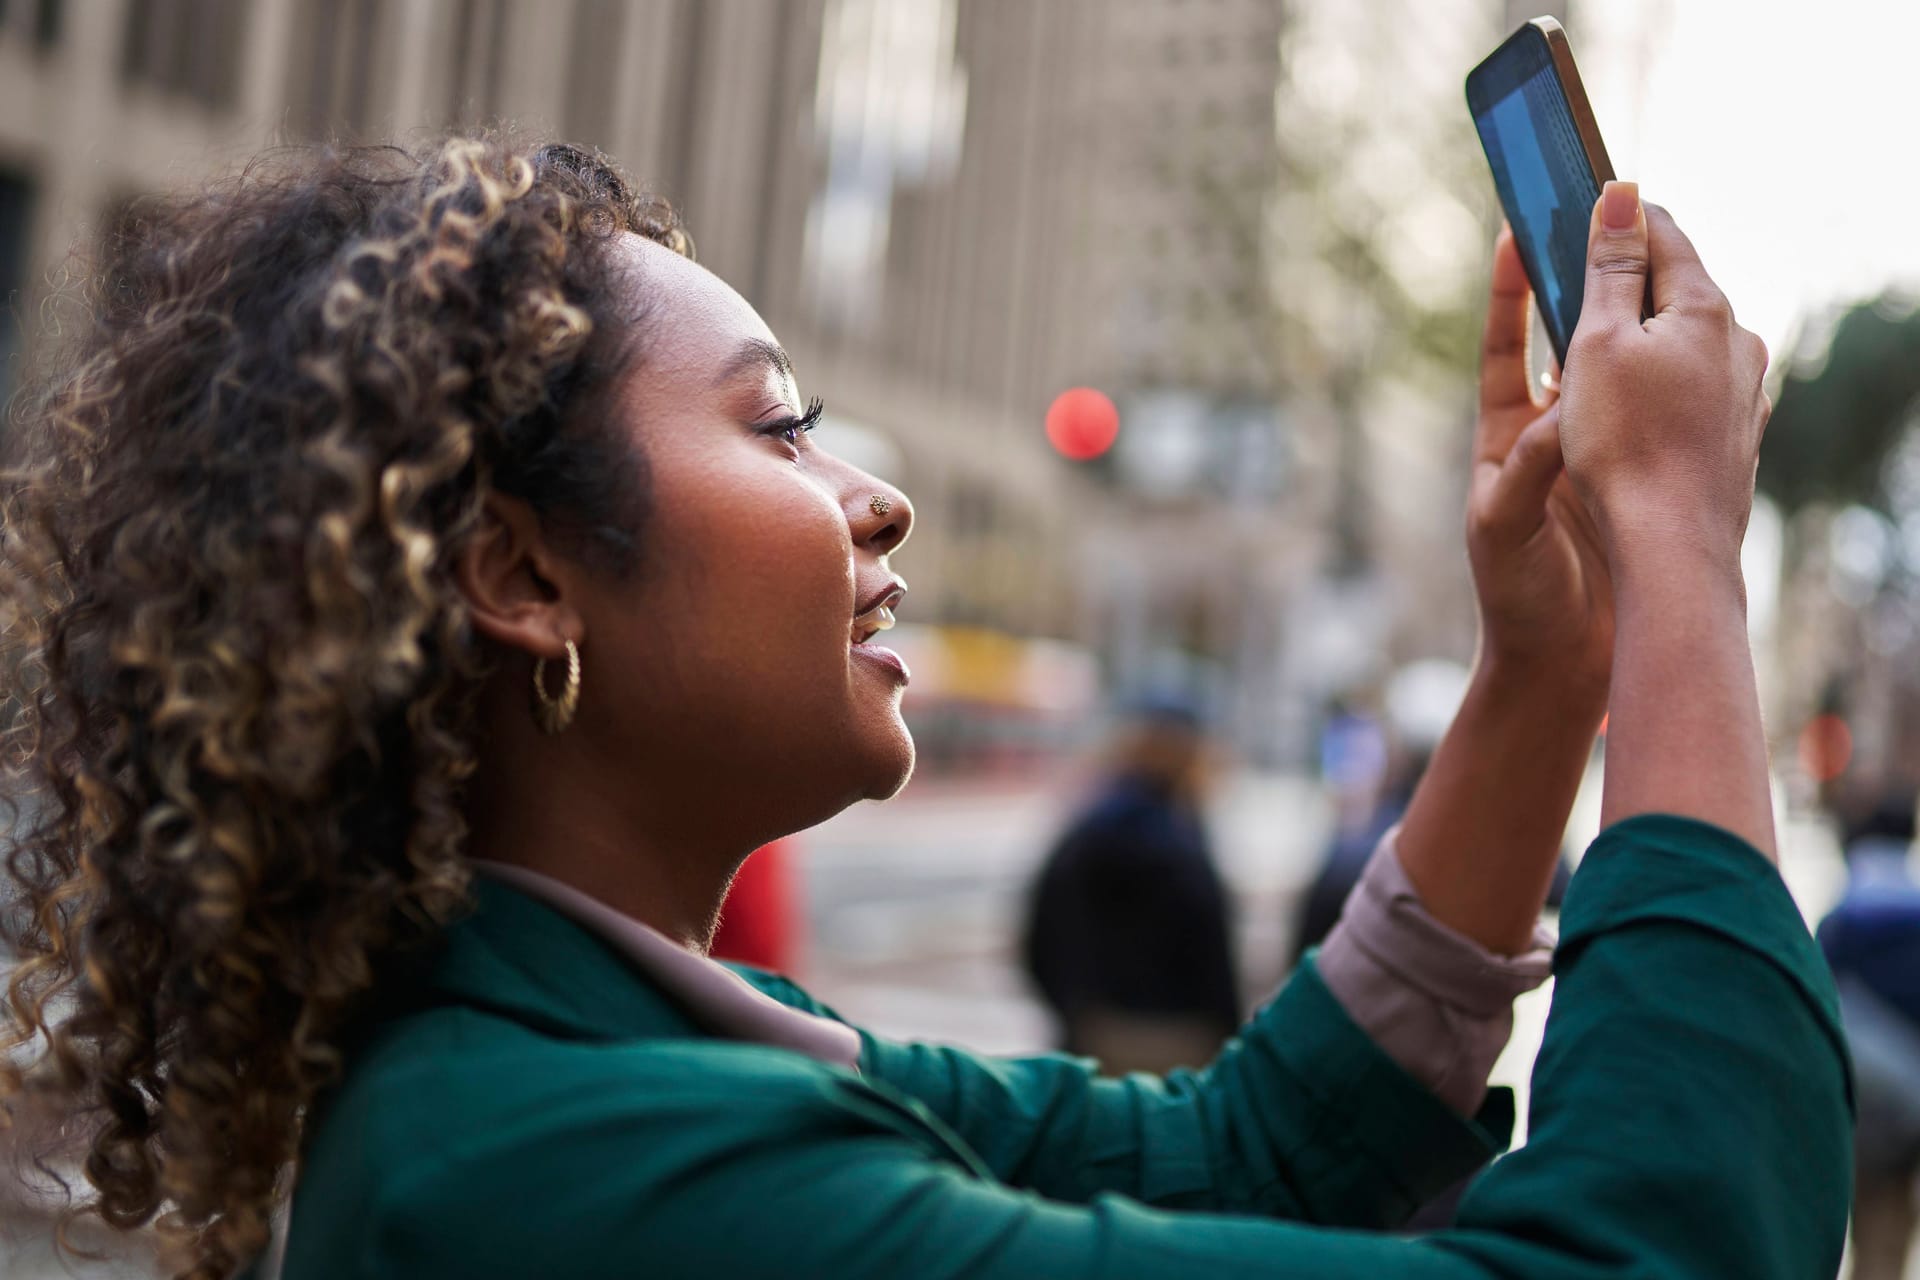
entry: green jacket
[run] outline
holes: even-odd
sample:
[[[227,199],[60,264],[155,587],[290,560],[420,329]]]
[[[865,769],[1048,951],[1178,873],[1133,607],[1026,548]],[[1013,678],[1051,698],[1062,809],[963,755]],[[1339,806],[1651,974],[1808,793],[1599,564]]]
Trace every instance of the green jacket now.
[[[859,1074],[783,1050],[709,1038],[597,938],[527,897],[489,883],[408,1002],[354,1052],[343,1084],[316,1120],[298,1178],[286,1280],[668,1277],[914,1280],[1052,1277],[1336,1277],[1807,1280],[1836,1273],[1850,1196],[1850,1100],[1845,1051],[1828,976],[1776,871],[1742,842],[1717,829],[1674,818],[1640,818],[1603,832],[1574,881],[1563,918],[1554,1007],[1535,1074],[1530,1143],[1478,1178],[1452,1230],[1418,1239],[1384,1233],[1424,1199],[1484,1163],[1504,1143],[1512,1102],[1497,1092],[1476,1123],[1458,1119],[1390,1062],[1347,1017],[1308,964],[1204,1072],[1110,1082],[1060,1055],[1006,1061],[864,1035]],[[824,1013],[791,983],[755,977],[778,1000]]]

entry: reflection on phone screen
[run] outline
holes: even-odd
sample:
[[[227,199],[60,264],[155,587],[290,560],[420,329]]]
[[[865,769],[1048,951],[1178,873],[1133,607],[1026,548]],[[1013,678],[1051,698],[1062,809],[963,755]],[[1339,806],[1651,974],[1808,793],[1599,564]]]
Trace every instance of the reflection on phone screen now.
[[[1532,72],[1474,117],[1492,167],[1497,188],[1537,290],[1537,304],[1557,350],[1563,351],[1577,325],[1584,287],[1584,269],[1590,214],[1599,192],[1560,83],[1549,64]]]

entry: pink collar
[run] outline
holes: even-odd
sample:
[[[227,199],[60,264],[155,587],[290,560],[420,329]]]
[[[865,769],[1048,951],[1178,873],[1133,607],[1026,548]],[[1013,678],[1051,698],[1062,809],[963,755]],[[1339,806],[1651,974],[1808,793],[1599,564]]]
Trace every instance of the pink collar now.
[[[523,867],[474,858],[474,869],[543,903],[583,927],[619,952],[708,1030],[721,1037],[774,1045],[857,1071],[861,1047],[860,1036],[851,1026],[779,1003],[723,964],[689,951],[657,931],[561,881]]]

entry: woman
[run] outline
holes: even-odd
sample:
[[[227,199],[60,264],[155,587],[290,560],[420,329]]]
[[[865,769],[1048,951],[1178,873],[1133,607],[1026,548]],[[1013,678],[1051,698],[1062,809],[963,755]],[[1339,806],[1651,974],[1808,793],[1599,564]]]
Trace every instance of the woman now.
[[[997,1061],[858,1033],[784,981],[718,968],[701,955],[731,871],[751,848],[902,785],[912,765],[899,660],[874,642],[905,593],[890,564],[914,518],[905,495],[815,448],[790,364],[753,310],[692,260],[672,218],[579,151],[457,139],[417,159],[391,149],[278,157],[211,191],[143,212],[117,244],[62,378],[28,415],[4,514],[14,752],[26,796],[14,835],[17,1075],[71,1114],[102,1218],[126,1226],[160,1215],[179,1276],[227,1277],[260,1252],[293,1174],[287,1277],[674,1276],[1816,1276],[1839,1259],[1847,1172],[1845,1065],[1821,964],[1778,878],[1736,557],[1765,413],[1764,360],[1669,219],[1616,183],[1595,214],[1587,308],[1557,409],[1535,404],[1525,375],[1526,286],[1508,240],[1496,258],[1468,534],[1484,628],[1475,682],[1399,832],[1386,842],[1344,927],[1204,1073],[1099,1082],[1075,1059]],[[1528,1147],[1482,1176],[1451,1231],[1416,1241],[1377,1234],[1502,1146],[1511,1105],[1484,1085],[1512,992],[1542,976],[1534,922],[1574,786],[1603,706],[1612,714],[1605,831],[1570,893]]]

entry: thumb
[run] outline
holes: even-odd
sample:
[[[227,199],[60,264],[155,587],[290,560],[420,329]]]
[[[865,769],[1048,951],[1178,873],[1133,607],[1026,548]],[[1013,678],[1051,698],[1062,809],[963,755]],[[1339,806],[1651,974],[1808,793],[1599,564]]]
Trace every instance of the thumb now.
[[[1557,401],[1517,437],[1487,492],[1486,524],[1509,538],[1522,539],[1531,535],[1545,519],[1546,504],[1563,466],[1559,429],[1560,407]]]
[[[1592,212],[1581,325],[1586,328],[1641,323],[1649,269],[1648,229],[1635,182],[1609,181]]]

